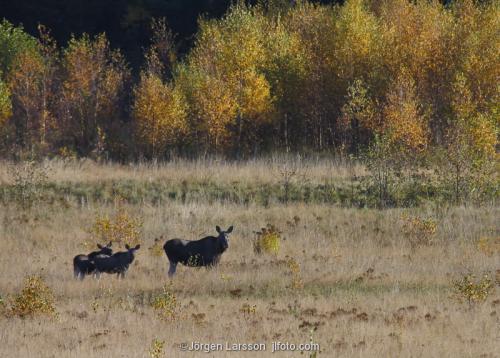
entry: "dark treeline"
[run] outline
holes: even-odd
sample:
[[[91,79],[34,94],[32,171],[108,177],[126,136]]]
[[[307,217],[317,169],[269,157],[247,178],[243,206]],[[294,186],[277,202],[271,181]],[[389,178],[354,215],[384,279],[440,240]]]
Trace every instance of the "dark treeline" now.
[[[185,53],[191,45],[197,29],[197,21],[200,16],[211,18],[221,17],[227,10],[233,1],[229,0],[63,0],[22,0],[18,1],[0,0],[0,19],[4,18],[14,25],[22,25],[26,32],[34,36],[38,35],[38,25],[42,24],[51,29],[53,38],[60,44],[65,45],[73,35],[78,37],[85,33],[93,36],[105,32],[113,47],[120,48],[133,68],[139,68],[142,58],[142,49],[149,46],[150,32],[150,23],[153,18],[165,18],[173,32],[177,35],[181,51]],[[333,0],[325,0],[316,2],[329,3],[341,2]],[[248,4],[257,4],[258,0],[247,1]]]
[[[150,37],[149,24],[152,18],[165,17],[175,33],[179,34],[179,39],[183,40],[184,50],[189,45],[192,36],[196,31],[198,17],[203,14],[210,17],[218,17],[224,14],[230,4],[230,0],[66,0],[24,0],[18,1],[0,0],[0,18],[4,18],[16,25],[21,24],[28,33],[35,36],[38,32],[38,25],[42,24],[51,29],[53,38],[60,44],[65,45],[73,34],[78,37],[85,33],[92,35],[105,33],[113,46],[121,48],[132,65],[136,67],[140,65],[142,48],[147,47]]]

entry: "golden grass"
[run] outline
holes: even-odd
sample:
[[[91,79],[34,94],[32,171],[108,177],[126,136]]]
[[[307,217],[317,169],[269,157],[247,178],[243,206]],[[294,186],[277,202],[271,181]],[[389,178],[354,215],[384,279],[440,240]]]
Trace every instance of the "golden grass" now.
[[[496,357],[500,350],[499,335],[500,299],[498,283],[488,300],[471,308],[453,297],[453,282],[468,272],[496,274],[499,269],[500,253],[481,250],[478,243],[481,238],[499,236],[499,208],[458,207],[437,211],[430,207],[409,210],[395,209],[382,211],[339,208],[325,205],[292,204],[264,207],[216,203],[211,204],[170,202],[157,206],[143,204],[124,207],[133,215],[144,219],[142,245],[125,281],[105,274],[99,282],[87,277],[82,283],[72,278],[72,257],[85,251],[83,245],[97,213],[115,213],[116,207],[97,204],[63,206],[40,204],[29,212],[22,212],[14,206],[0,206],[0,296],[6,301],[20,291],[26,274],[41,274],[54,292],[57,317],[36,316],[32,318],[0,317],[0,357],[149,357],[153,340],[164,341],[165,357],[240,357],[236,352],[186,353],[179,350],[180,342],[266,342],[269,348],[265,353],[244,353],[249,357],[309,357],[298,352],[269,353],[271,342],[308,343],[313,328],[313,339],[321,345],[320,357]],[[211,270],[179,267],[170,287],[179,305],[173,319],[163,319],[150,304],[167,283],[167,258],[148,249],[175,237],[194,239],[215,233],[215,225],[235,227],[228,252],[223,255],[220,266]],[[182,175],[173,170],[177,164],[166,164],[154,175],[155,169],[127,169],[121,166],[108,167],[91,164],[90,168],[65,168],[59,163],[51,180],[95,180],[103,175],[122,176],[172,175],[177,178],[206,175],[208,164],[201,170],[191,163],[182,168]],[[415,246],[404,233],[402,214],[436,219],[436,233],[428,245]],[[279,255],[255,255],[252,244],[255,232],[268,224],[274,225],[283,233]],[[235,167],[231,179],[214,169],[220,181],[249,176],[255,164],[220,164]],[[298,263],[298,272],[292,273],[288,263],[290,256]],[[300,278],[302,286],[293,286],[294,274]],[[259,175],[270,180],[271,176],[262,169]],[[318,173],[325,169],[311,170]]]

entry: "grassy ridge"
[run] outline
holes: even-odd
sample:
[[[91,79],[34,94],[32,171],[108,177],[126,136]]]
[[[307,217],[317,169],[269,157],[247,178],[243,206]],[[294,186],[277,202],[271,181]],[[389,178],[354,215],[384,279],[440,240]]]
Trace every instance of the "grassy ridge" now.
[[[252,204],[263,206],[278,203],[333,204],[352,207],[376,207],[378,203],[378,188],[366,177],[356,181],[338,180],[333,182],[317,183],[306,182],[298,183],[241,182],[191,181],[160,180],[146,181],[131,179],[116,179],[87,182],[48,182],[37,186],[37,190],[43,200],[47,202],[63,201],[72,202],[112,203],[118,198],[130,204],[147,203],[155,205],[172,201],[184,203],[189,202],[225,202],[245,205]],[[427,181],[408,181],[400,184],[390,193],[388,204],[394,207],[415,207],[427,200],[452,201],[452,188]],[[0,188],[0,201],[5,204],[17,200],[19,188],[15,185],[3,184]],[[495,187],[490,190],[496,192]]]

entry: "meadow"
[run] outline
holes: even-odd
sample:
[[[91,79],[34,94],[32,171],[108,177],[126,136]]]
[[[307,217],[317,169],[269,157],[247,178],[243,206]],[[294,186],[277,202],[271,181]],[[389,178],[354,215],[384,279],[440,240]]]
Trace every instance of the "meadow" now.
[[[295,162],[272,159],[230,163],[216,160],[178,161],[162,164],[100,164],[90,161],[49,161],[44,164],[42,179],[31,187],[17,177],[25,169],[19,164],[0,162],[0,357],[242,357],[498,357],[500,312],[500,210],[495,203],[458,205],[423,199],[416,205],[401,205],[380,209],[362,197],[371,193],[354,184],[369,173],[363,165],[323,159]],[[124,281],[110,275],[78,281],[73,278],[72,258],[77,254],[90,252],[97,241],[90,230],[99,218],[112,217],[121,211],[141,222],[138,239],[142,246]],[[233,224],[235,228],[219,266],[209,270],[180,267],[172,280],[167,278],[168,261],[160,246],[170,238],[198,239],[215,233],[215,225],[226,228]],[[38,274],[53,293],[54,313],[14,314],[13,303],[23,288],[25,277]],[[183,352],[179,344],[191,342],[214,343],[267,343],[266,352]],[[255,253],[254,241],[263,227],[276,227],[280,246],[272,253]],[[469,274],[475,275],[473,286],[486,274],[491,284],[484,295],[471,295],[457,289],[457,283]],[[270,352],[273,341],[320,344],[319,352]],[[114,251],[123,250],[123,243],[115,242]]]

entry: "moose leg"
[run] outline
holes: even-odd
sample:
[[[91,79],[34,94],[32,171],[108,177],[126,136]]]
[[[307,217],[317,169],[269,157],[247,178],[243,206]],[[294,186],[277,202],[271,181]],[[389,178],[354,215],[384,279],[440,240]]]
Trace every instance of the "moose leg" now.
[[[176,269],[177,263],[175,263],[171,261],[169,261],[169,268],[168,275],[169,277],[173,277],[176,271]]]

